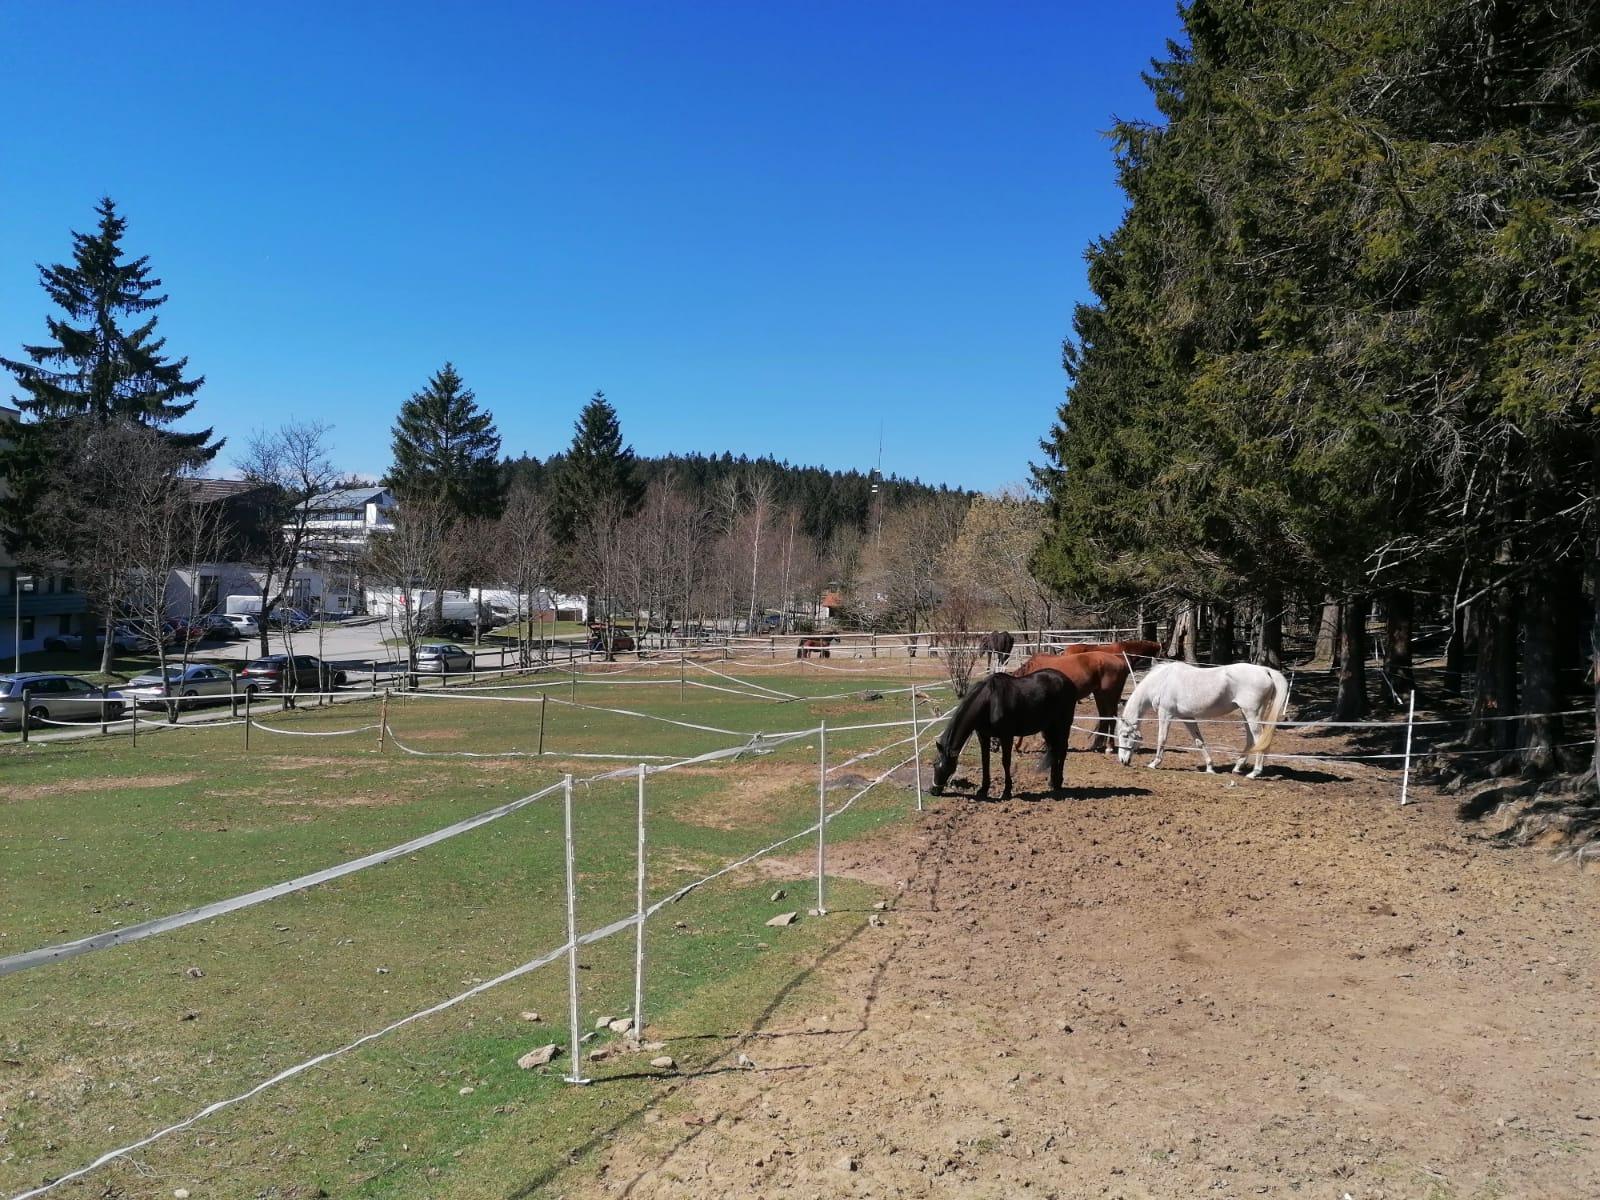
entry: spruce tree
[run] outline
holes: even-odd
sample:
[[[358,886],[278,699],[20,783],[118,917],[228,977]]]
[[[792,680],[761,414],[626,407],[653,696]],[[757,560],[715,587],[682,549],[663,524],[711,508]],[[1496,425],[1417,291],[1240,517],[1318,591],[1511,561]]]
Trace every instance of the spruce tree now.
[[[12,400],[29,419],[8,432],[11,444],[0,457],[0,474],[7,477],[10,491],[3,517],[14,542],[24,540],[28,515],[54,472],[60,439],[53,432],[65,423],[85,419],[101,424],[124,418],[158,430],[184,466],[195,467],[213,459],[223,443],[211,441],[212,429],[182,433],[166,428],[191,412],[204,377],[185,378],[187,358],[171,359],[164,355],[165,339],[156,335],[156,311],[166,300],[160,279],[150,276],[148,257],[124,259],[122,245],[127,223],[109,197],[96,206],[100,221],[94,233],[73,233],[73,262],[38,267],[41,284],[51,302],[64,316],[46,316],[48,341],[23,347],[25,359],[0,358],[0,365],[12,373],[21,392]]]
[[[401,500],[437,504],[451,518],[497,518],[504,503],[498,460],[500,440],[491,412],[478,407],[474,392],[466,386],[453,364],[448,362],[428,380],[427,387],[411,396],[401,408],[393,429],[393,463],[387,482]]]
[[[554,519],[559,535],[570,541],[586,516],[607,500],[616,500],[626,514],[636,511],[642,501],[644,488],[638,477],[634,450],[624,445],[618,415],[602,392],[597,391],[582,411],[575,425],[575,435],[558,478]]]

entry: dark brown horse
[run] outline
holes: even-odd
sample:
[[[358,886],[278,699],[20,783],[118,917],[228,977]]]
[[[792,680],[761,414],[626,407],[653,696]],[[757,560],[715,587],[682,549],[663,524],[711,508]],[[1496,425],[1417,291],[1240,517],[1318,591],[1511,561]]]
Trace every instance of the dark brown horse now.
[[[838,640],[833,637],[806,637],[799,642],[797,652],[797,659],[802,659],[814,655],[821,658],[827,658],[831,657],[830,647]]]
[[[999,666],[1003,667],[1007,662],[1015,644],[1014,636],[1008,631],[993,631],[982,638],[978,645],[979,653],[994,655]]]
[[[1082,651],[1076,653],[1056,655],[1037,654],[1030,657],[1017,671],[1019,678],[1044,670],[1058,671],[1068,678],[1081,696],[1093,695],[1098,715],[1095,732],[1090,741],[1091,749],[1099,748],[1108,753],[1115,751],[1115,722],[1122,693],[1130,672],[1128,661],[1121,653]]]
[[[1049,753],[1050,786],[1053,794],[1060,796],[1072,717],[1080,693],[1062,672],[1046,669],[1024,678],[996,672],[967,692],[937,743],[932,790],[935,795],[940,794],[956,768],[961,751],[968,739],[977,734],[981,752],[982,780],[975,796],[986,797],[990,786],[990,738],[1000,740],[1004,779],[1003,799],[1012,795],[1011,759],[1014,740],[1023,735],[1042,733]]]

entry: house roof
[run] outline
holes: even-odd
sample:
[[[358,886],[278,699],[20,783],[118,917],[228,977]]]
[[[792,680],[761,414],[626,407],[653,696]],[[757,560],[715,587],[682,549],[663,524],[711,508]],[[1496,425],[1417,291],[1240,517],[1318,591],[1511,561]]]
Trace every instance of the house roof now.
[[[389,496],[388,489],[380,486],[343,489],[317,495],[308,502],[308,507],[317,510],[333,511],[360,507],[376,499]]]
[[[197,478],[189,481],[192,489],[192,498],[197,502],[212,502],[221,501],[258,490],[265,486],[261,482],[246,480]]]

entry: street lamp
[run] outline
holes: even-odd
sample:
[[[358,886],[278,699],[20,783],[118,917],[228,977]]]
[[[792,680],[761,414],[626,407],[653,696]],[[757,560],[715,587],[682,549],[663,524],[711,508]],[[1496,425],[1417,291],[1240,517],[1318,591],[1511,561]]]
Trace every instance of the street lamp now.
[[[36,581],[34,576],[15,573],[14,578],[15,608],[14,625],[15,672],[20,673],[22,668],[21,660],[22,654],[20,629],[21,623],[22,595],[25,591],[32,594],[36,589]]]

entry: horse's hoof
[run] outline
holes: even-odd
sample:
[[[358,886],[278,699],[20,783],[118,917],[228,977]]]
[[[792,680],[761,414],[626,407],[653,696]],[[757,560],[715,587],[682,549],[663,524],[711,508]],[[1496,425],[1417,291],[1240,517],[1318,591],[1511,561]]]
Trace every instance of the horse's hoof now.
[[[1214,774],[1216,772],[1212,764],[1206,764],[1204,769],[1206,773]]]
[[[1152,761],[1146,765],[1148,768],[1153,770],[1158,768],[1159,764],[1159,761]]]
[[[1247,777],[1253,779],[1259,778],[1262,774],[1262,770],[1258,768],[1258,769],[1250,771]]]

